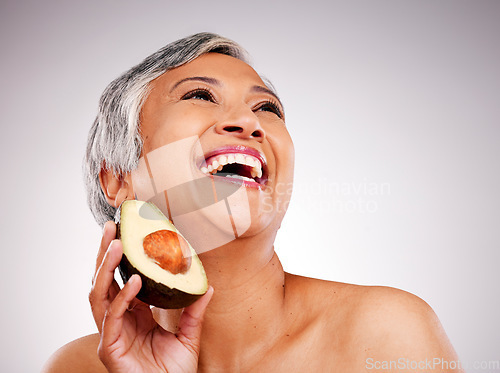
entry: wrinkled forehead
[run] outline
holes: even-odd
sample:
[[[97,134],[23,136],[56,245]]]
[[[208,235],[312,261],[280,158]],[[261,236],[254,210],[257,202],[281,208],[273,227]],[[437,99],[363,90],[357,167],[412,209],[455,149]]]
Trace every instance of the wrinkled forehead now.
[[[189,62],[169,71],[180,71],[184,70],[191,71],[201,71],[213,74],[223,74],[230,76],[239,77],[237,76],[253,77],[260,81],[259,74],[246,62],[237,58],[228,55],[217,53],[205,53]]]
[[[248,64],[244,61],[231,56],[218,53],[206,53],[185,64],[167,71],[151,82],[150,88],[154,89],[171,90],[177,86],[180,82],[195,77],[203,77],[208,82],[221,82],[226,83],[231,82],[240,83],[247,80],[252,85],[265,87],[268,93],[275,97],[279,102],[283,106],[275,88],[269,79],[260,75]]]

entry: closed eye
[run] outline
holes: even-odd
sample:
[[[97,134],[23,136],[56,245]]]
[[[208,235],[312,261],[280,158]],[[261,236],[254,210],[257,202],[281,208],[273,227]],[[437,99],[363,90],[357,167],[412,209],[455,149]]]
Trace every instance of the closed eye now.
[[[255,110],[256,111],[266,111],[271,112],[275,114],[281,119],[283,119],[283,114],[281,110],[278,105],[274,102],[270,100],[267,100],[259,105]]]
[[[215,100],[212,94],[208,89],[204,88],[198,88],[196,89],[188,92],[181,97],[181,100],[197,99],[206,101],[215,102]]]

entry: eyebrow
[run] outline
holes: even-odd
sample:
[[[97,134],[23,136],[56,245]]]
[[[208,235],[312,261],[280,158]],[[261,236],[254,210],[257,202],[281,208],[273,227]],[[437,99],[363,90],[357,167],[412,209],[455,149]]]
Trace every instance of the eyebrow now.
[[[214,78],[207,77],[203,76],[197,76],[195,77],[190,77],[182,79],[174,84],[170,91],[171,92],[181,84],[187,81],[199,81],[218,86],[222,85],[220,81]]]
[[[263,86],[256,85],[251,88],[251,91],[261,93],[266,93],[272,96],[278,101],[282,108],[283,108],[283,105],[277,94],[268,88]]]
[[[209,77],[203,76],[196,76],[194,77],[189,77],[182,79],[174,84],[170,91],[172,92],[181,84],[188,81],[199,81],[217,86],[222,86],[222,83],[217,79]],[[283,104],[275,92],[266,87],[258,85],[254,85],[251,89],[252,92],[262,93],[266,93],[274,97],[278,101],[283,109]]]

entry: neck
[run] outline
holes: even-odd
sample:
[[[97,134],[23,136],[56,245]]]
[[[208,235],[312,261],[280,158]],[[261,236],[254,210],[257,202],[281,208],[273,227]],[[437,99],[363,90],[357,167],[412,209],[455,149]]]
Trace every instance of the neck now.
[[[214,288],[215,292],[205,314],[201,342],[201,350],[199,362],[200,370],[208,370],[212,368],[225,369],[229,371],[238,371],[269,349],[283,333],[284,296],[285,292],[284,283],[285,277],[283,269],[273,247],[275,233],[266,239],[259,235],[248,238],[241,238],[214,250],[209,251],[200,255],[210,283]]]
[[[223,368],[227,371],[241,371],[244,366],[255,360],[255,356],[260,356],[273,345],[282,328],[281,324],[284,301],[284,272],[280,262],[272,246],[268,255],[259,257],[259,250],[244,250],[245,255],[238,255],[229,260],[225,260],[214,252],[213,257],[207,260],[207,275],[215,291],[205,315],[202,337],[201,351],[199,364],[201,369],[213,367]]]

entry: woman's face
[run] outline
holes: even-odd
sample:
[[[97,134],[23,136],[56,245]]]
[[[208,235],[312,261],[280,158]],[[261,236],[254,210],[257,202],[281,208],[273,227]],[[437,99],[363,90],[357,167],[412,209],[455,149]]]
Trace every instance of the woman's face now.
[[[223,234],[207,247],[229,242],[227,236],[234,238],[256,234],[268,228],[277,229],[288,205],[293,175],[294,150],[292,142],[285,125],[283,109],[277,97],[268,89],[259,76],[249,65],[235,58],[221,54],[209,53],[164,74],[151,83],[151,89],[141,112],[140,127],[144,141],[142,155],[138,170],[132,174],[134,192],[138,199],[151,200],[169,215],[183,233],[191,229],[195,223],[199,231],[212,235],[214,226]]]

